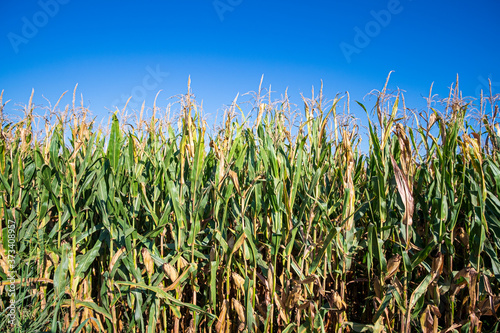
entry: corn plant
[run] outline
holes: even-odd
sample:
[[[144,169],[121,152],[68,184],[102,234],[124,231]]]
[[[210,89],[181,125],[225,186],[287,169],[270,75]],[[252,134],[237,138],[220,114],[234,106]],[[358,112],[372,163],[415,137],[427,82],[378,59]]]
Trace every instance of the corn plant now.
[[[339,107],[347,101],[338,96],[328,104],[321,93],[304,100],[303,121],[294,124],[288,100],[264,103],[257,93],[253,125],[235,100],[226,114],[220,129],[210,132],[190,89],[181,99],[177,126],[165,119],[155,101],[150,119],[144,119],[144,103],[137,121],[130,124],[122,111],[111,115],[108,128],[97,127],[84,106],[73,103],[58,112],[57,106],[44,118],[39,118],[31,97],[19,122],[6,118],[2,92],[0,99],[0,229],[0,291],[1,331],[28,332],[439,332],[497,331],[500,281],[500,164],[500,126],[495,122],[498,109],[493,95],[480,101],[491,104],[491,113],[483,112],[478,127],[468,123],[471,105],[465,102],[455,86],[444,110],[434,107],[408,117],[403,94],[389,95],[386,82],[371,110],[357,103],[368,119],[367,133],[362,132],[359,122]],[[11,287],[16,289],[16,324],[13,328],[8,319]],[[15,224],[16,254],[9,257],[9,228]],[[362,139],[368,139],[368,151],[359,149]],[[45,129],[37,131],[42,120]]]

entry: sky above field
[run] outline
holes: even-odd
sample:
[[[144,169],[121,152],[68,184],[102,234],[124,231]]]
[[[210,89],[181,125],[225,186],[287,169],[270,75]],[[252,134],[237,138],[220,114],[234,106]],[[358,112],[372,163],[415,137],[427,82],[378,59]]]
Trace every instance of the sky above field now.
[[[6,111],[15,115],[21,104],[27,104],[32,89],[35,89],[35,104],[48,107],[47,98],[53,105],[64,91],[69,91],[60,105],[70,104],[73,87],[78,83],[77,97],[83,94],[84,102],[98,119],[106,119],[116,107],[122,108],[129,96],[131,110],[139,109],[143,99],[150,108],[159,89],[158,106],[165,106],[173,101],[170,96],[185,93],[189,75],[196,100],[203,103],[208,123],[220,122],[224,105],[230,104],[236,95],[257,90],[263,74],[263,87],[271,89],[276,100],[287,90],[299,110],[303,109],[300,99],[301,92],[309,98],[312,86],[318,91],[322,79],[324,84],[324,94],[330,99],[349,90],[352,100],[363,101],[370,110],[375,101],[365,96],[373,89],[381,89],[389,72],[393,71],[389,88],[405,90],[407,107],[424,108],[430,85],[434,82],[434,92],[443,98],[458,74],[464,95],[478,97],[481,89],[487,89],[489,77],[494,93],[500,93],[500,19],[500,2],[496,0],[464,1],[397,0],[381,1],[269,1],[250,0],[182,1],[97,1],[55,0],[25,1],[1,0],[0,8],[0,90],[4,89],[4,100],[11,99]],[[351,110],[358,118],[367,119],[357,103],[351,103]]]

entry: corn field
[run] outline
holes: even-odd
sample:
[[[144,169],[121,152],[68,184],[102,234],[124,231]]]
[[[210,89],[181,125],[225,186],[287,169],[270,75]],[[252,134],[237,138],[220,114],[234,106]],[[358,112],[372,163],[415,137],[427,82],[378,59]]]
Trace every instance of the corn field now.
[[[496,332],[499,326],[497,312],[500,302],[500,127],[496,121],[498,110],[495,96],[482,97],[477,110],[461,96],[456,84],[443,104],[436,104],[419,113],[406,108],[402,93],[389,94],[385,86],[378,94],[370,111],[361,102],[355,106],[369,118],[365,136],[359,122],[344,109],[348,102],[344,96],[327,103],[322,93],[304,101],[303,120],[296,122],[286,96],[281,102],[269,102],[257,93],[251,116],[245,116],[235,100],[218,129],[209,135],[201,110],[190,90],[180,98],[178,121],[167,121],[155,105],[148,120],[141,114],[134,123],[118,112],[111,115],[109,127],[98,127],[84,106],[70,105],[58,113],[57,104],[41,122],[31,98],[20,121],[5,117],[5,104],[0,96],[1,137],[0,146],[0,277],[0,331],[5,332],[471,332]],[[16,326],[9,323],[10,290],[16,289]],[[8,240],[15,225],[16,253],[11,256]],[[368,141],[366,153],[360,150],[361,139]],[[15,279],[8,279],[9,271],[15,272]],[[36,130],[37,120],[45,129]]]

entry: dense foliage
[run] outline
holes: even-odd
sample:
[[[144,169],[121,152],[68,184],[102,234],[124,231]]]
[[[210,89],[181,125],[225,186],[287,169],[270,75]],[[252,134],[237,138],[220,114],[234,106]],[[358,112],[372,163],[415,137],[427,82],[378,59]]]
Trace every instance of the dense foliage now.
[[[236,104],[226,113],[223,127],[210,137],[190,92],[181,98],[179,122],[176,127],[160,118],[155,105],[152,118],[129,125],[127,119],[112,115],[108,131],[97,128],[84,107],[70,106],[63,112],[53,114],[41,136],[34,128],[35,116],[31,99],[23,119],[15,122],[2,118],[0,149],[0,212],[2,244],[0,251],[1,332],[10,329],[6,312],[9,305],[8,288],[16,285],[18,331],[27,332],[196,332],[273,332],[424,331],[496,331],[496,311],[500,303],[500,199],[500,129],[494,120],[498,109],[490,97],[491,112],[480,112],[477,126],[468,126],[469,105],[459,98],[456,89],[441,110],[432,108],[409,117],[400,94],[389,96],[383,88],[372,111],[360,111],[373,118],[367,130],[370,149],[360,154],[360,133],[357,121],[338,111],[338,97],[326,107],[322,95],[305,101],[304,121],[294,127],[286,100],[273,105],[257,98],[252,125],[243,116],[235,117]],[[16,228],[15,281],[8,280],[8,221],[14,221]]]

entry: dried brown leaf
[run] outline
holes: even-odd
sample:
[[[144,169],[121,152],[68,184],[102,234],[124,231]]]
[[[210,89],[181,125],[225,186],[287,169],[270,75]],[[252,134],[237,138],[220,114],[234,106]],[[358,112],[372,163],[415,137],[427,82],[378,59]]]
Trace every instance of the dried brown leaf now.
[[[388,260],[387,267],[387,273],[385,279],[386,280],[387,280],[391,278],[395,275],[399,268],[401,261],[401,256],[402,255],[396,254]]]
[[[236,311],[239,319],[242,323],[245,323],[246,320],[245,315],[245,311],[242,305],[239,301],[234,298],[232,298],[232,303],[233,307]]]
[[[337,310],[342,311],[346,310],[347,309],[347,305],[338,293],[337,291],[333,291],[332,297],[333,303]]]
[[[178,277],[179,276],[177,271],[171,264],[167,263],[166,263],[164,264],[163,265],[163,269],[166,274],[173,283]]]
[[[289,293],[285,303],[287,308],[290,309],[296,306],[299,301],[303,298],[302,295],[302,288],[300,284],[294,284],[294,285]]]
[[[109,267],[109,271],[112,271],[119,257],[124,253],[126,249],[124,245],[123,247],[118,250],[113,256],[111,261],[110,262]]]
[[[429,333],[433,332],[434,324],[434,317],[431,312],[430,307],[428,304],[426,308],[422,313],[422,314],[420,318],[420,322],[422,330],[423,333]]]
[[[144,265],[145,265],[148,276],[152,276],[154,271],[154,262],[150,254],[148,249],[144,247],[141,251],[144,261]]]
[[[181,256],[178,261],[179,262],[179,266],[181,270],[182,269],[189,265],[189,262]]]
[[[224,332],[225,330],[227,315],[226,317],[227,309],[227,302],[228,301],[224,300],[222,306],[218,319],[216,326],[216,332],[219,333]]]
[[[433,258],[431,272],[432,276],[433,275],[439,276],[442,272],[443,268],[444,258],[443,254],[440,252],[438,252]]]
[[[410,188],[407,177],[401,170],[392,156],[391,157],[391,161],[393,166],[396,182],[397,188],[403,202],[405,209],[405,213],[403,217],[403,223],[406,225],[412,225],[412,221],[414,209],[414,201],[411,188]]]
[[[456,234],[455,238],[467,249],[469,248],[469,236],[465,231],[463,227],[459,227],[456,232]]]
[[[494,297],[489,296],[489,297],[483,300],[478,303],[477,308],[479,309],[481,317],[482,316],[496,316],[496,312],[497,312],[500,306],[500,297],[498,296],[492,296]]]
[[[245,279],[238,274],[239,273],[234,272],[233,271],[231,275],[237,289],[241,289],[244,293],[245,290],[244,289]]]
[[[229,169],[228,174],[233,182],[234,185],[238,194],[240,194],[240,189],[238,177],[235,171]]]

